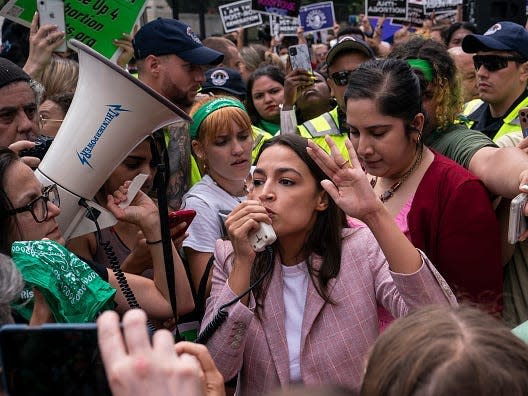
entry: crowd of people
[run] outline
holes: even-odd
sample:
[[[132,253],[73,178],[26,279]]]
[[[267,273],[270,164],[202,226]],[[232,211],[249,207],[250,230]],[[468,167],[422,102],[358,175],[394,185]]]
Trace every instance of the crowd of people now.
[[[40,159],[23,154],[41,138],[69,134],[61,125],[67,114],[90,111],[73,105],[79,70],[74,51],[55,52],[67,37],[53,25],[40,25],[37,13],[28,32],[0,52],[0,256],[0,323],[20,322],[32,325],[73,320],[80,316],[68,307],[64,288],[38,280],[28,261],[46,272],[68,271],[66,278],[78,278],[79,261],[95,283],[87,286],[93,294],[77,293],[89,312],[83,312],[86,323],[97,321],[98,342],[110,387],[114,395],[226,395],[380,395],[447,394],[520,395],[527,394],[528,346],[522,339],[528,318],[527,231],[513,244],[508,243],[509,202],[521,193],[528,194],[528,144],[518,112],[528,107],[528,30],[514,22],[502,21],[487,27],[428,18],[421,28],[401,27],[391,43],[382,40],[383,18],[374,27],[364,15],[355,26],[337,25],[312,45],[300,28],[295,39],[261,34],[262,43],[246,43],[244,31],[200,40],[188,25],[178,20],[158,18],[113,41],[121,53],[116,64],[187,113],[193,122],[177,121],[152,134],[136,146],[108,177],[92,200],[116,217],[116,225],[67,240],[59,226],[60,198],[56,185],[42,185],[33,172]],[[293,69],[286,48],[297,43],[310,46],[311,70]],[[195,210],[195,219],[164,228],[164,211]],[[142,174],[146,181],[135,197],[128,197],[131,180]],[[255,249],[255,240],[271,239],[266,249]],[[19,31],[9,20],[2,32]],[[162,178],[167,190],[153,189]],[[167,247],[172,255],[172,263],[167,264]],[[174,279],[165,276],[169,264]]]

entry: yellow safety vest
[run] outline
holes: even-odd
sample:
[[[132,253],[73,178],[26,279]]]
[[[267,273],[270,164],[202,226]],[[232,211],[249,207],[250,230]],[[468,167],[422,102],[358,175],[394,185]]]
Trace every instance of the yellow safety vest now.
[[[254,162],[257,155],[263,143],[273,137],[271,134],[255,126],[252,126],[253,131],[254,135],[254,143],[252,151],[252,161]],[[195,184],[201,180],[202,176],[196,160],[192,154],[191,157],[191,186]]]
[[[521,130],[520,122],[518,114],[520,109],[524,107],[528,107],[528,97],[522,101],[509,113],[502,119],[503,124],[493,138],[493,141],[496,142],[505,135],[515,132],[520,132]],[[464,108],[463,116],[467,117],[473,113],[478,107],[484,103],[481,99],[476,99],[467,103]],[[474,121],[470,120],[466,120],[466,125],[470,128],[474,125]]]
[[[311,139],[322,148],[329,153],[330,149],[325,140],[325,135],[330,135],[332,139],[336,144],[344,158],[349,159],[348,152],[345,145],[346,133],[342,133],[339,127],[338,112],[338,108],[337,106],[329,112],[324,113],[316,118],[306,121],[302,125],[298,125],[298,129],[301,136]]]

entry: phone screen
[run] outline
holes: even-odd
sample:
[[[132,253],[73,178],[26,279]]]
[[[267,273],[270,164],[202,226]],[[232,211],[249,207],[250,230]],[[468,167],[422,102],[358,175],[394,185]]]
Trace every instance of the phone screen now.
[[[0,331],[0,345],[2,358],[4,381],[4,388],[10,396],[25,395],[92,395],[102,396],[111,395],[97,345],[97,331],[94,323],[89,325],[55,325],[36,327],[29,327],[24,325],[4,326]]]

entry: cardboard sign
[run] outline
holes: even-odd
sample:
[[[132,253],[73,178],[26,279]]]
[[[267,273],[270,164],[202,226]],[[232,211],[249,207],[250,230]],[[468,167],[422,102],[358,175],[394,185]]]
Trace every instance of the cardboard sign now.
[[[67,39],[76,39],[91,47],[102,55],[112,60],[116,60],[120,53],[111,40],[122,38],[122,33],[131,33],[134,25],[146,7],[146,0],[66,0],[64,7]],[[36,0],[10,0],[0,11],[0,15],[29,27],[36,9]]]
[[[245,28],[263,24],[261,14],[252,10],[251,5],[252,0],[243,0],[223,5],[218,7],[223,26],[226,33],[234,31],[241,27]]]
[[[324,31],[332,28],[334,24],[335,18],[334,10],[332,1],[327,1],[306,6],[302,6],[299,11],[299,18],[301,26],[303,26],[305,32]]]
[[[252,0],[252,10],[260,12],[270,14],[274,14],[283,16],[294,17],[298,16],[300,4],[300,0]]]
[[[368,16],[376,16],[380,17],[384,15],[388,18],[392,17],[400,19],[407,19],[407,4],[406,0],[396,0],[392,1],[378,0],[367,0],[365,4],[365,14]]]

